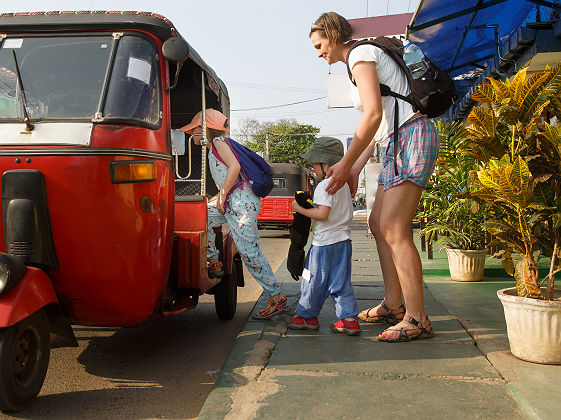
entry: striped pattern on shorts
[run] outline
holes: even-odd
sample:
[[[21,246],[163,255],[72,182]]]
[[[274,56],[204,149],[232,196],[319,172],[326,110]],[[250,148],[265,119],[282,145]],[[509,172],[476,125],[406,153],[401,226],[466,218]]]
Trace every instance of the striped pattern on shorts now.
[[[425,188],[434,169],[439,150],[439,136],[433,123],[425,116],[421,116],[404,124],[399,130],[398,135],[398,154],[397,159],[398,175],[395,175],[393,160],[394,149],[393,144],[394,139],[393,134],[382,148],[383,164],[383,168],[379,176],[378,184],[384,186],[384,191],[396,186],[406,181],[410,181],[424,188]]]

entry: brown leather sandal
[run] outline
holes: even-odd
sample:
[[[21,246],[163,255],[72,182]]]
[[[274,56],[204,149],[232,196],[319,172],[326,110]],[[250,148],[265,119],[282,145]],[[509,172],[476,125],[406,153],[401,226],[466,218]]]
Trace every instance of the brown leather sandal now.
[[[358,318],[366,322],[373,323],[380,323],[385,322],[391,325],[395,325],[403,320],[399,319],[395,316],[398,315],[405,314],[405,308],[403,304],[397,308],[393,309],[389,308],[383,301],[381,304],[381,308],[389,312],[385,315],[376,315],[372,317],[369,316],[370,311],[377,307],[373,307],[368,309],[358,314]]]
[[[419,339],[429,339],[434,337],[434,330],[428,317],[422,322],[420,322],[410,316],[407,320],[405,319],[401,321],[412,326],[413,328],[398,327],[396,326],[388,328],[383,332],[392,331],[399,331],[399,335],[394,338],[389,338],[378,336],[376,340],[390,343],[399,342],[407,342]],[[407,334],[412,331],[418,331],[417,333],[411,334]]]

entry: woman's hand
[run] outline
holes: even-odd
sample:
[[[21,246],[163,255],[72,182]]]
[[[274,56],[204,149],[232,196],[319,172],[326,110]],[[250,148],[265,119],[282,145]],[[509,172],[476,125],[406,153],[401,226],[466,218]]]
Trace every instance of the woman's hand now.
[[[342,160],[334,165],[330,167],[326,175],[326,179],[327,178],[331,177],[329,184],[326,188],[326,192],[330,194],[335,194],[349,179],[351,175],[350,167],[345,164],[344,160]]]
[[[225,207],[224,209],[225,203],[225,194],[221,193],[223,192],[221,191],[218,196],[215,206],[218,211],[222,214],[226,213],[225,212]]]
[[[355,171],[351,171],[351,175],[347,183],[348,183],[350,189],[351,197],[355,196],[358,189],[358,187],[359,173],[355,173]]]

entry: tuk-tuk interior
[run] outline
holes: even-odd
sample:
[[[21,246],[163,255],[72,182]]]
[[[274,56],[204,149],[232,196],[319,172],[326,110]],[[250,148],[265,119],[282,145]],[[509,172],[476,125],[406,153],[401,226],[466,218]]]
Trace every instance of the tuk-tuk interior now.
[[[202,84],[201,69],[193,60],[187,60],[184,64],[179,75],[177,86],[170,92],[171,120],[172,130],[177,130],[190,122],[197,112],[202,110]],[[184,196],[201,195],[201,173],[203,154],[202,146],[197,146],[189,139],[189,135],[180,135],[180,138],[185,137],[185,154],[176,156],[178,169],[175,182],[176,196]],[[206,108],[214,108],[228,115],[229,105],[222,105],[225,101],[221,94],[216,93],[217,84],[208,72],[205,76],[205,96]],[[214,196],[218,191],[212,179],[208,166],[206,166],[206,180],[210,180],[206,184],[205,192],[207,197]],[[170,75],[175,74],[175,67],[170,65]],[[181,179],[187,177],[189,179]]]

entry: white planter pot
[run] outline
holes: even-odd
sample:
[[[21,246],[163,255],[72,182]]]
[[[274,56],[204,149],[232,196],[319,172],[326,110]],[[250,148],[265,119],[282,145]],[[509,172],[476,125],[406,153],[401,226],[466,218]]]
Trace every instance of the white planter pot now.
[[[547,301],[517,296],[516,288],[506,288],[496,292],[503,305],[507,328],[508,337],[512,354],[520,359],[532,362],[546,364],[561,364],[561,301]],[[561,291],[556,290],[554,296],[558,299],[561,295]],[[546,290],[542,288],[542,294]]]
[[[448,256],[449,268],[451,279],[455,281],[469,282],[480,281],[483,279],[484,266],[486,255],[486,250],[468,250],[445,248]]]

